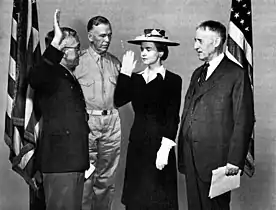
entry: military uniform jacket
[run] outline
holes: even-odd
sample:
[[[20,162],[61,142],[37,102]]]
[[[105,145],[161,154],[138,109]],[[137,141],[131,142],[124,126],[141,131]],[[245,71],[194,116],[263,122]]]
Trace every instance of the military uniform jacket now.
[[[42,172],[47,173],[72,172],[80,172],[85,170],[89,167],[88,142],[88,136],[89,130],[87,122],[87,117],[84,98],[81,88],[79,84],[69,71],[59,64],[63,56],[62,52],[51,46],[49,46],[45,51],[43,55],[43,60],[39,67],[31,70],[29,76],[29,80],[31,87],[36,90],[36,94],[39,98],[39,104],[43,120],[42,130],[37,153],[38,153],[39,164]]]

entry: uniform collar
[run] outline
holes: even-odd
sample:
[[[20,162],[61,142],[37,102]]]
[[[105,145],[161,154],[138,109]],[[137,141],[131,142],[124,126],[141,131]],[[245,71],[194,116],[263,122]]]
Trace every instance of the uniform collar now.
[[[90,55],[94,58],[97,63],[101,57],[104,58],[105,58],[107,53],[105,53],[101,55],[99,54],[95,51],[93,49],[91,46],[89,46],[88,51]]]

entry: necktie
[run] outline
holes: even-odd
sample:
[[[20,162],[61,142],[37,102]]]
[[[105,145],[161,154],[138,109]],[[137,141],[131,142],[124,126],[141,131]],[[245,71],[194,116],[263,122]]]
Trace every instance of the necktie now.
[[[157,80],[159,81],[163,81],[163,78],[161,74],[159,73],[157,73]]]
[[[209,63],[205,63],[202,68],[201,74],[198,82],[198,83],[200,87],[205,81],[207,75],[207,71],[209,66]]]
[[[100,68],[103,69],[103,57],[101,56],[100,55],[99,60]]]

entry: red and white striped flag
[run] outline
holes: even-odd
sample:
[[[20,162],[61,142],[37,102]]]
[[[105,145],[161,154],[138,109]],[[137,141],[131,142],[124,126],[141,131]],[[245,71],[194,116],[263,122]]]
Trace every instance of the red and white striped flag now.
[[[231,12],[230,17],[228,34],[226,50],[226,55],[232,60],[237,63],[244,68],[247,72],[249,76],[251,84],[252,90],[253,92],[253,49],[252,26],[252,19],[251,0],[232,0]],[[244,170],[249,177],[252,177],[255,171],[254,152],[254,131],[253,131],[248,153],[247,155],[246,162]]]
[[[34,91],[30,87],[28,83],[27,75],[30,69],[34,67],[41,59],[41,53],[39,40],[37,8],[35,0],[14,0],[13,7],[11,30],[10,52],[7,97],[7,107],[5,119],[5,131],[4,138],[6,143],[10,149],[10,160],[12,164],[12,169],[21,175],[30,186],[34,183],[32,179],[36,171],[34,171],[34,151],[36,147],[36,142],[38,137],[40,113],[35,111]]]

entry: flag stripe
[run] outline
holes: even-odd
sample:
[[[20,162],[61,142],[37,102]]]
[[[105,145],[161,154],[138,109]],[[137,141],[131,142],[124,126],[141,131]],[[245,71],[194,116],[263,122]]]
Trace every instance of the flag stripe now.
[[[12,146],[12,142],[13,130],[13,125],[11,119],[6,112],[5,121],[5,138],[4,138],[7,145],[10,147]]]
[[[16,39],[17,35],[17,23],[14,18],[13,20],[12,18],[12,21],[11,28],[12,26],[11,31],[11,35],[13,39]]]
[[[12,111],[12,104],[13,100],[8,94],[7,99],[7,108],[6,112],[7,116],[11,119]]]
[[[11,78],[12,79],[15,81],[16,79],[16,64],[15,60],[11,57],[10,56],[9,65],[9,75]]]
[[[11,75],[8,75],[8,88],[7,92],[8,90],[8,95],[12,98],[14,98],[14,94],[15,90],[14,89],[15,85],[15,81],[13,80],[14,79],[9,76]],[[11,103],[9,106],[11,106],[10,108],[12,108],[12,102],[12,101],[9,100],[9,103]]]
[[[246,58],[250,64],[251,66],[252,64],[252,49],[248,42],[247,41],[243,34],[237,26],[232,22],[230,22],[229,27],[229,31],[231,31],[231,33],[229,33],[229,35],[234,42],[242,49],[244,49],[244,53],[246,53]]]
[[[12,37],[11,36],[10,50],[11,48],[10,53],[10,55],[12,59],[16,62],[17,60],[17,44],[16,40]],[[16,66],[15,64],[14,66]],[[15,76],[15,73],[14,74]]]

